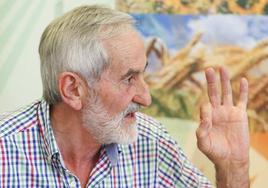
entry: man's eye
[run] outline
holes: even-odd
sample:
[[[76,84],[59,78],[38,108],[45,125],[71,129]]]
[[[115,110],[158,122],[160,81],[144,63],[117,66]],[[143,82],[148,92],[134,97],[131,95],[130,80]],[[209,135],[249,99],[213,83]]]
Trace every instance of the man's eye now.
[[[135,77],[131,76],[127,78],[127,82],[130,83],[134,78]]]
[[[131,84],[135,78],[133,75],[131,76],[130,76],[125,79],[125,83],[127,84]]]

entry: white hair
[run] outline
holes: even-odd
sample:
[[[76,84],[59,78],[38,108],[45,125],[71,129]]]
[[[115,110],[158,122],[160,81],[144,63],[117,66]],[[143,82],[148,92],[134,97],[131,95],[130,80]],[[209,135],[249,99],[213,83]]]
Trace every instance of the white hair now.
[[[93,5],[95,6],[81,6],[66,13],[49,24],[43,33],[40,41],[39,50],[41,65],[41,72],[43,87],[43,98],[50,104],[56,104],[62,100],[58,88],[58,77],[60,73],[67,71],[76,73],[84,79],[91,85],[100,78],[101,74],[109,64],[109,58],[102,44],[102,40],[115,36],[126,29],[126,27],[132,28],[134,24],[134,20],[130,15],[102,6]]]

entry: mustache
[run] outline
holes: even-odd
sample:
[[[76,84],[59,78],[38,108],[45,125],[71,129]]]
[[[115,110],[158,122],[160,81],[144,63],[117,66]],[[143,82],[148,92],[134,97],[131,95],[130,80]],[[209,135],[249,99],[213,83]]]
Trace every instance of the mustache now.
[[[130,104],[129,104],[127,108],[124,110],[122,114],[124,115],[122,116],[125,116],[130,113],[136,112],[140,110],[140,105],[136,103],[132,103]]]

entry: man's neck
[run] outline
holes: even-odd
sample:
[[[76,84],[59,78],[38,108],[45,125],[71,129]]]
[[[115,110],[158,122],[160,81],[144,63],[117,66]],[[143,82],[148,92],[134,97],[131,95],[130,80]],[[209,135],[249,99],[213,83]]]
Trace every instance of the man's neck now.
[[[99,152],[102,144],[97,143],[94,139],[82,124],[81,116],[80,112],[75,111],[70,108],[64,104],[59,104],[52,107],[51,112],[51,117],[52,127],[56,140],[58,146],[66,168],[79,177],[81,185],[85,185],[88,180],[90,174],[93,169],[99,158]]]

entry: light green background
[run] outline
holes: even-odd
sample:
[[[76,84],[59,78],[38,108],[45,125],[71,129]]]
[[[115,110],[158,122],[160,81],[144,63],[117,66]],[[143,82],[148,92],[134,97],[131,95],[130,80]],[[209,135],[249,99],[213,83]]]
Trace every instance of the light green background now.
[[[114,8],[115,4],[113,0],[0,0],[0,79],[0,113],[14,110],[35,100],[38,99],[42,96],[42,88],[39,67],[38,45],[42,33],[46,26],[52,19],[66,11],[83,4],[104,4],[110,7]]]

